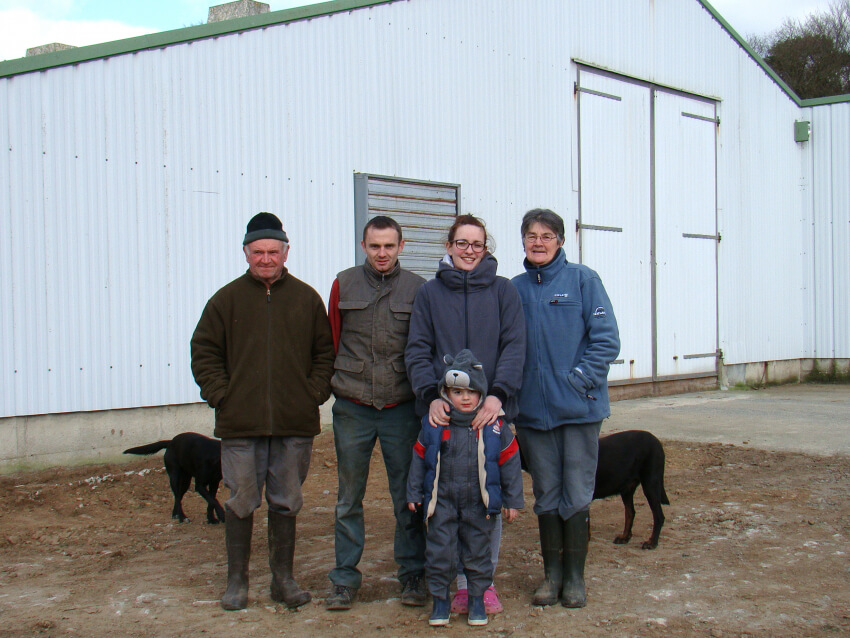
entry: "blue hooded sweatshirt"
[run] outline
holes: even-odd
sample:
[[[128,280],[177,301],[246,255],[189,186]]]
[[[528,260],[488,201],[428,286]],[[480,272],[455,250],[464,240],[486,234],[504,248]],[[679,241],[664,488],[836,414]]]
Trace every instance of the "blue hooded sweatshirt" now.
[[[597,273],[586,266],[567,262],[562,248],[554,260],[538,268],[525,260],[526,273],[512,279],[521,297],[527,326],[527,346],[522,385],[519,395],[519,413],[514,425],[541,430],[550,430],[561,425],[599,422],[610,415],[607,379],[610,363],[616,359],[620,348],[618,328],[610,301]]]

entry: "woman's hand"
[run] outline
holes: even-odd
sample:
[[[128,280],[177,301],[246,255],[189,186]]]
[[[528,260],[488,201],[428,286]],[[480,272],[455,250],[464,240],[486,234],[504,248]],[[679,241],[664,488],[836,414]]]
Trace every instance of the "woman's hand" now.
[[[450,406],[441,397],[431,402],[429,409],[429,423],[434,427],[439,427],[449,425],[449,416]]]
[[[488,395],[475,417],[471,423],[471,427],[476,430],[481,430],[484,426],[495,422],[502,408],[502,403],[500,399],[492,395]]]
[[[506,522],[511,523],[515,520],[518,515],[518,510],[511,508],[503,508],[503,512]]]

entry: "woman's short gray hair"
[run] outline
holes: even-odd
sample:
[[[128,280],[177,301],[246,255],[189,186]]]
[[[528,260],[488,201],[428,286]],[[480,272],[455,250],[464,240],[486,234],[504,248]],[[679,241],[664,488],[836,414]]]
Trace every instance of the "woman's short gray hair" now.
[[[559,242],[563,243],[565,240],[565,227],[563,219],[553,211],[549,209],[536,208],[528,211],[523,217],[521,228],[521,236],[524,237],[528,232],[531,226],[536,223],[540,223],[551,229],[558,237]]]

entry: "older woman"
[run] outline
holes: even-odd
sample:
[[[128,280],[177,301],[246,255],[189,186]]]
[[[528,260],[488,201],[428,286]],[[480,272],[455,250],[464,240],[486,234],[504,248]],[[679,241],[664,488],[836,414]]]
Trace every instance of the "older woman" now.
[[[405,356],[408,376],[417,399],[417,410],[422,417],[428,413],[431,425],[448,425],[449,405],[438,395],[438,382],[445,368],[443,356],[470,349],[482,363],[488,383],[487,395],[471,426],[477,429],[494,422],[503,410],[505,422],[510,423],[517,414],[516,394],[520,386],[525,355],[525,323],[520,300],[516,290],[508,279],[496,275],[497,261],[489,251],[486,230],[483,221],[471,215],[458,216],[449,231],[446,246],[447,254],[441,261],[435,278],[421,286],[415,298]],[[465,611],[467,591],[461,569],[453,607],[454,611]],[[492,585],[483,597],[488,613],[497,613],[502,607]],[[495,529],[492,556],[495,570],[501,532],[500,518]]]
[[[589,508],[593,495],[598,454],[598,440],[602,420],[610,415],[607,381],[609,365],[616,357],[620,347],[617,324],[607,294],[597,273],[584,265],[568,263],[562,247],[566,236],[562,217],[547,209],[534,209],[525,214],[521,228],[526,258],[524,262],[526,273],[512,279],[522,300],[527,330],[527,350],[516,427],[520,446],[532,477],[535,500],[534,511],[538,518],[545,578],[534,594],[534,604],[541,605],[560,603],[566,607],[583,607],[586,603],[584,571],[588,540]]]

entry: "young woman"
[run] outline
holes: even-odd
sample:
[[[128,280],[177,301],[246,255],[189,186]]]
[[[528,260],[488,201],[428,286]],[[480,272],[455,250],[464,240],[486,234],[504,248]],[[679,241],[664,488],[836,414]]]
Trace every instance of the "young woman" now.
[[[477,429],[494,422],[503,411],[505,423],[511,423],[517,412],[517,394],[522,378],[526,335],[523,311],[518,293],[509,280],[496,274],[497,262],[488,249],[488,238],[483,221],[471,215],[461,215],[449,230],[446,246],[447,254],[441,261],[435,278],[423,285],[416,294],[405,355],[407,373],[417,400],[417,411],[421,416],[428,415],[434,426],[448,424],[449,404],[438,395],[438,384],[444,369],[443,356],[465,349],[472,350],[482,363],[488,383],[487,395],[472,424]],[[453,604],[453,612],[466,612],[466,582],[459,567],[458,589]],[[484,596],[488,614],[498,613],[502,608],[492,584]],[[495,566],[501,535],[501,520],[493,537],[493,562]]]

